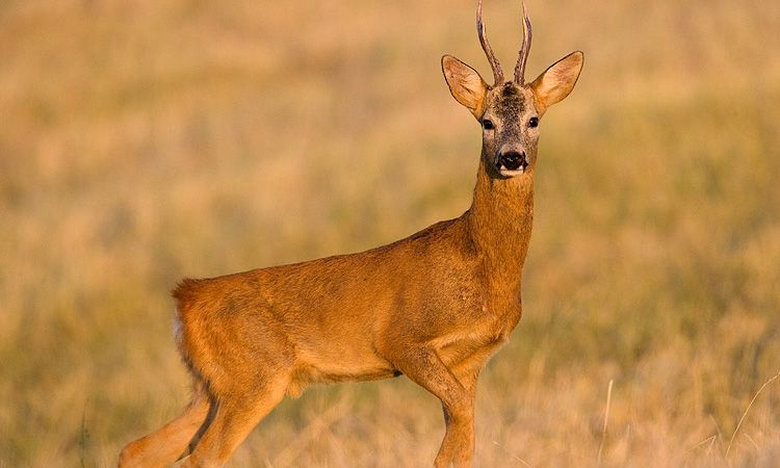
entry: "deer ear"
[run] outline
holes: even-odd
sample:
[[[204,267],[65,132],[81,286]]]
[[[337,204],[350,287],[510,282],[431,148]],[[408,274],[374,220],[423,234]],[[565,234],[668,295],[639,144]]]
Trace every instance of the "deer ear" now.
[[[537,102],[541,108],[537,110],[542,113],[550,106],[562,100],[568,96],[572,90],[581,72],[584,61],[584,55],[581,51],[576,51],[561,59],[552,65],[531,83],[531,87],[536,97]]]
[[[445,79],[454,98],[461,104],[468,108],[476,118],[480,119],[484,111],[484,105],[487,88],[486,84],[477,71],[458,59],[449,55],[442,56],[442,68]]]

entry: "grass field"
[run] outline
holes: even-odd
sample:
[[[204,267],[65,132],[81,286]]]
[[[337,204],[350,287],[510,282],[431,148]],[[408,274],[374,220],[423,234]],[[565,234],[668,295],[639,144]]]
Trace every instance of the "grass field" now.
[[[85,0],[6,0],[0,4],[0,468],[113,466],[121,446],[176,415],[188,399],[188,378],[172,343],[170,290],[181,277],[209,276],[367,248],[404,237],[438,220],[458,216],[470,203],[480,145],[478,124],[450,96],[438,67],[441,54],[452,53],[490,76],[473,28],[475,0],[224,2]],[[780,234],[780,3],[767,1],[528,1],[535,34],[527,73],[533,76],[573,49],[585,51],[585,70],[572,96],[545,115],[539,152],[534,235],[524,276],[524,315],[509,344],[490,362],[478,392],[476,467],[776,467],[780,458]],[[403,378],[384,382],[312,388],[299,399],[284,401],[238,450],[229,467],[430,467],[444,431],[438,401]],[[493,47],[510,70],[520,41],[518,1],[486,0],[485,15]]]

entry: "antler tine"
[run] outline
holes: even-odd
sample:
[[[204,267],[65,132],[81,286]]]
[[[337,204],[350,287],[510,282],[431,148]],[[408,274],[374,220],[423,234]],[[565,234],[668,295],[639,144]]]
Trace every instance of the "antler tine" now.
[[[490,63],[494,77],[494,86],[503,83],[504,79],[503,71],[498,60],[497,60],[485,34],[485,30],[482,19],[482,0],[479,0],[477,11],[477,19],[476,17],[479,41]]]
[[[530,50],[532,38],[532,29],[530,20],[528,16],[526,7],[524,2],[522,2],[523,16],[523,29],[524,33],[521,47],[515,69],[515,82],[522,85],[524,82],[524,75],[527,61]]]

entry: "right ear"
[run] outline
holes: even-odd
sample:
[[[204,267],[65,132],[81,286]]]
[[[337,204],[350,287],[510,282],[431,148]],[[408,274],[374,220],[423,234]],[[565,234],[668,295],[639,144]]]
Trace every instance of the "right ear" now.
[[[454,98],[461,104],[468,108],[477,119],[481,118],[484,112],[484,107],[487,90],[487,85],[481,77],[478,72],[458,59],[449,55],[442,56],[442,68],[445,79]]]

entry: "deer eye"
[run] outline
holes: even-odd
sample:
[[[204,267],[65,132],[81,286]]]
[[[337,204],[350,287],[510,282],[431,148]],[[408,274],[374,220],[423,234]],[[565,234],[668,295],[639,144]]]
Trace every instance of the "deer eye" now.
[[[489,130],[494,129],[494,125],[492,121],[487,119],[486,119],[482,121],[482,125],[485,130]]]
[[[533,117],[529,119],[529,121],[528,126],[531,128],[535,128],[538,126],[539,120],[537,117]]]

